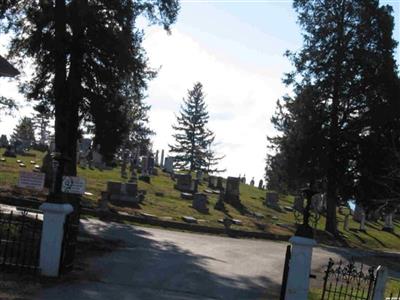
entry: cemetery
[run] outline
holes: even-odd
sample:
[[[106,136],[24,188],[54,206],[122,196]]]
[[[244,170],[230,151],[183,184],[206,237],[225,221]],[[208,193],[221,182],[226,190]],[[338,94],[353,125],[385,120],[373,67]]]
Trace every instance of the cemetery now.
[[[0,252],[0,299],[69,300],[148,299],[171,300],[235,299],[324,300],[400,300],[400,86],[397,30],[400,14],[396,1],[363,0],[303,1],[184,1],[176,0],[106,1],[19,1],[1,1],[0,8]],[[205,15],[213,22],[204,22]]]
[[[198,183],[197,195],[194,191],[193,178],[190,186],[186,181],[179,183],[181,179],[189,176],[177,174],[173,180],[169,172],[159,170],[158,175],[152,175],[150,184],[140,179],[130,183],[130,178],[122,178],[120,168],[105,170],[78,167],[78,176],[85,179],[85,191],[82,202],[83,207],[94,210],[102,206],[102,199],[105,193],[109,194],[107,201],[107,209],[113,212],[127,214],[140,217],[144,214],[150,214],[160,221],[165,220],[181,223],[186,223],[182,217],[190,217],[195,219],[195,223],[204,227],[215,228],[223,229],[225,225],[221,221],[227,216],[241,222],[233,223],[231,228],[243,231],[265,233],[271,238],[275,235],[278,239],[287,240],[295,232],[299,217],[297,211],[302,210],[295,201],[296,197],[265,190],[243,183],[238,184],[236,177],[230,177],[221,181],[225,189],[217,191],[218,177],[206,176]],[[358,207],[351,217],[347,217],[349,208],[341,209],[338,212],[338,228],[342,236],[341,240],[333,239],[323,231],[325,219],[322,214],[318,220],[315,228],[317,238],[320,242],[330,245],[338,245],[371,249],[400,249],[399,237],[400,229],[399,219],[394,214],[390,220],[384,216],[377,220],[366,221],[364,226],[359,217]],[[25,189],[18,186],[21,171],[28,172],[35,170],[35,165],[30,163],[32,157],[17,156],[16,158],[5,157],[5,161],[0,161],[0,201],[11,195],[24,195],[28,198],[45,199],[46,188],[41,192],[34,189]],[[41,164],[44,153],[37,151],[31,151],[37,164]],[[182,188],[190,196],[189,200],[184,199]],[[17,160],[25,164],[26,168],[21,168]],[[3,147],[0,151],[0,158],[5,151]],[[45,180],[37,172],[39,180]],[[223,209],[219,208],[219,203],[223,204]],[[196,173],[191,177],[196,179]],[[362,230],[363,225],[367,230]]]

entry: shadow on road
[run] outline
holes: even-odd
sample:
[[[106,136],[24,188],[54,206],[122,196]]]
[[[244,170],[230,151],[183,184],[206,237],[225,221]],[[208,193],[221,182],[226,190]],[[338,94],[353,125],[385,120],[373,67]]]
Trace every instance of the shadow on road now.
[[[49,289],[43,292],[39,299],[50,299],[57,292],[57,299],[94,299],[98,300],[107,299],[279,299],[280,285],[265,276],[256,276],[252,277],[233,274],[229,274],[229,266],[227,261],[204,255],[199,255],[181,247],[170,241],[157,239],[149,232],[133,226],[114,223],[89,222],[84,224],[83,229],[85,235],[93,235],[107,240],[111,243],[123,240],[122,246],[118,247],[112,252],[100,257],[90,258],[87,276],[79,276],[85,279],[77,283],[66,284],[63,288],[59,286],[55,287],[56,291]],[[200,235],[197,243],[202,243]]]

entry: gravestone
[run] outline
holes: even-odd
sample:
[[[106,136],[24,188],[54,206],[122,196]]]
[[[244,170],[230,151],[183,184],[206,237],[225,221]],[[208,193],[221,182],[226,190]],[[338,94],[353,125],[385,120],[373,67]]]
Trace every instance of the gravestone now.
[[[214,189],[217,187],[217,177],[215,176],[211,176],[211,174],[208,178],[208,187]]]
[[[223,178],[221,177],[217,177],[217,184],[216,188],[220,190],[223,189]]]
[[[166,157],[165,160],[164,167],[164,171],[171,174],[172,172],[173,174],[174,168],[174,157]]]
[[[6,135],[2,134],[4,135],[1,135],[0,140],[0,148],[5,148],[9,146],[9,143]]]
[[[320,213],[324,211],[323,203],[323,199],[322,194],[318,193],[318,194],[313,195],[311,199],[311,206],[314,211]]]
[[[23,188],[31,189],[39,191],[43,190],[45,178],[45,174],[44,173],[32,172],[25,172],[21,171],[19,177],[18,183],[18,187]]]
[[[264,180],[260,179],[258,187],[258,189],[261,189],[262,191],[263,187],[263,181]]]
[[[224,197],[224,193],[225,194],[223,190],[221,190],[219,195],[218,197],[218,201],[216,203],[214,207],[214,209],[222,211],[225,211]]]
[[[224,201],[231,204],[232,205],[238,207],[242,206],[240,200],[240,193],[239,189],[240,185],[240,179],[236,177],[228,177],[227,180],[226,184],[226,188],[224,196]]]
[[[53,160],[49,151],[48,151],[43,158],[42,162],[42,166],[40,170],[41,172],[45,174],[45,181],[44,185],[45,187],[50,189],[52,187],[53,181],[53,172],[54,174],[53,165]]]
[[[202,170],[198,170],[196,173],[196,178],[199,182],[202,181],[203,177],[203,171]]]
[[[163,148],[161,152],[160,167],[163,168],[164,166],[164,152]]]
[[[14,148],[13,150],[13,147],[9,146],[7,146],[5,151],[3,155],[5,157],[16,157],[16,153]]]
[[[159,150],[157,150],[154,158],[155,162],[155,166],[158,167],[160,166],[159,159]]]
[[[343,229],[345,231],[349,231],[349,215],[345,215]]]
[[[190,193],[195,191],[195,189],[194,185],[192,181],[192,178],[190,174],[175,174],[176,182],[176,183],[174,186],[174,188],[180,191],[184,192],[188,192]]]
[[[255,184],[254,177],[253,177],[250,182],[250,186],[254,187]]]
[[[139,202],[139,198],[140,198],[138,194],[137,183],[133,182],[127,183],[108,181],[107,184],[107,191],[108,197],[111,203],[118,205],[131,205]]]
[[[197,210],[204,213],[208,213],[209,209],[208,211],[207,203],[208,203],[207,195],[202,193],[196,193],[194,196],[192,203],[192,207]]]
[[[277,192],[267,192],[266,197],[266,205],[272,207],[279,207],[279,196]]]
[[[149,175],[149,160],[148,156],[143,156],[141,159],[141,173],[142,177],[144,175]]]
[[[96,168],[100,170],[103,170],[105,166],[104,163],[102,154],[100,152],[100,145],[97,145],[95,150],[92,151],[92,165],[95,169]]]
[[[360,205],[356,204],[355,209],[353,215],[353,220],[357,222],[361,222],[362,219],[365,214],[363,207]]]
[[[294,199],[293,209],[298,212],[303,213],[304,209],[304,198],[302,196],[298,195],[296,195]]]
[[[393,220],[393,213],[386,213],[384,219],[385,220],[384,227],[382,229],[383,231],[392,232],[394,231]]]

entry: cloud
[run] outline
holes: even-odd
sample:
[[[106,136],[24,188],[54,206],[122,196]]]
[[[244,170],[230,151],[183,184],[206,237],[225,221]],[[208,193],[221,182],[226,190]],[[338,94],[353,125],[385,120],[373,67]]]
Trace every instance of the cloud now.
[[[264,173],[266,150],[266,135],[275,133],[269,121],[275,109],[276,99],[282,95],[284,88],[280,80],[282,71],[276,68],[273,61],[269,70],[247,67],[242,64],[236,63],[233,59],[217,57],[208,46],[201,44],[189,36],[176,29],[169,35],[159,28],[150,28],[146,34],[144,45],[148,53],[150,64],[154,67],[162,66],[157,77],[150,84],[148,101],[152,106],[150,117],[152,127],[157,133],[153,140],[155,148],[168,150],[167,143],[173,143],[171,126],[175,121],[174,113],[178,113],[182,98],[186,97],[188,89],[192,88],[194,83],[198,81],[202,82],[210,115],[209,128],[215,132],[217,142],[219,143],[218,152],[227,156],[221,163],[221,167],[227,167],[227,175],[237,176],[244,173],[252,177],[261,178]]]

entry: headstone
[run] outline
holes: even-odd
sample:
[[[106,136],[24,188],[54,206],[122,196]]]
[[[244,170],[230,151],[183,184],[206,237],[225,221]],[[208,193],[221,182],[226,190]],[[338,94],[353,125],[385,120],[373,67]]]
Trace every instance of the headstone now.
[[[155,167],[155,160],[153,155],[151,153],[148,157],[148,163],[147,170],[148,174],[153,174],[153,171]]]
[[[344,218],[344,223],[343,227],[344,231],[349,231],[349,215],[346,215]]]
[[[202,193],[196,193],[194,196],[192,203],[192,207],[197,210],[204,213],[207,213],[208,211],[207,203],[208,203],[207,195]]]
[[[106,192],[102,191],[101,193],[101,197],[99,203],[99,210],[104,212],[109,210],[108,204],[109,202],[109,194]]]
[[[384,227],[382,229],[383,231],[392,232],[394,231],[393,220],[393,213],[386,213],[385,216],[385,220]]]
[[[53,176],[54,172],[53,167],[53,160],[49,151],[48,151],[43,158],[42,163],[41,172],[45,174],[45,181],[44,185],[45,187],[50,189],[52,187],[53,181]]]
[[[357,222],[361,222],[361,221],[363,217],[363,214],[365,217],[365,213],[364,210],[362,206],[358,204],[356,204],[355,209],[353,215],[353,220]]]
[[[323,201],[322,194],[318,193],[318,194],[313,195],[311,199],[311,206],[314,211],[319,213],[323,212]]]
[[[184,221],[188,223],[197,223],[197,219],[193,217],[189,216],[184,216],[182,217],[183,221]]]
[[[279,207],[279,196],[277,192],[267,192],[266,197],[266,205],[272,207]]]
[[[241,183],[246,184],[246,179],[245,174],[241,179]]]
[[[258,189],[263,189],[263,181],[264,180],[260,179],[258,187]]]
[[[191,175],[189,174],[177,174],[175,175],[176,179],[176,183],[174,186],[174,188],[180,191],[187,192],[194,192],[195,189],[193,184]]]
[[[157,150],[154,158],[155,162],[155,166],[159,167],[160,166],[159,161],[159,150]]]
[[[217,184],[216,188],[220,190],[221,189],[223,189],[223,178],[221,177],[217,177]]]
[[[2,134],[4,135],[1,135],[0,140],[0,148],[5,148],[9,146],[9,143],[6,135]]]
[[[302,196],[298,195],[297,194],[294,198],[294,202],[293,207],[294,210],[299,212],[302,213],[303,213],[304,209],[304,198]]]
[[[148,168],[149,170],[149,161],[148,156],[143,156],[141,160],[141,174],[144,175],[149,175]]]
[[[225,211],[224,196],[224,192],[222,189],[221,192],[219,195],[218,200],[215,205],[214,208],[214,209],[222,211]]]
[[[208,178],[208,187],[211,187],[209,188],[215,189],[217,186],[217,177],[215,176],[211,176],[211,174]]]
[[[366,232],[366,216],[364,212],[363,212],[361,217],[360,224],[360,229],[358,230],[365,232]]]
[[[196,173],[196,178],[199,182],[202,181],[203,177],[203,171],[202,170],[198,170]]]
[[[103,170],[105,166],[104,167],[103,157],[101,153],[100,152],[100,145],[97,145],[95,150],[92,151],[92,157],[93,167],[98,169]]]
[[[108,181],[107,184],[107,194],[109,195],[109,199],[112,203],[117,205],[122,204],[130,204],[137,203],[140,199],[136,181],[127,183]]]
[[[5,157],[16,157],[16,154],[15,149],[12,148],[14,147],[8,146],[7,147],[3,155]]]
[[[226,188],[224,197],[224,201],[234,206],[241,206],[240,198],[240,194],[239,190],[240,182],[239,178],[235,177],[228,177],[227,180],[226,184]]]
[[[45,178],[45,174],[44,173],[32,172],[25,172],[21,171],[19,175],[18,187],[23,188],[31,189],[39,191],[43,190]]]
[[[253,177],[250,182],[250,186],[254,187],[255,184],[254,177]]]
[[[166,157],[165,160],[164,167],[164,171],[168,173],[173,173],[174,169],[174,157]]]
[[[164,152],[163,148],[161,152],[160,167],[163,168],[164,166]]]

